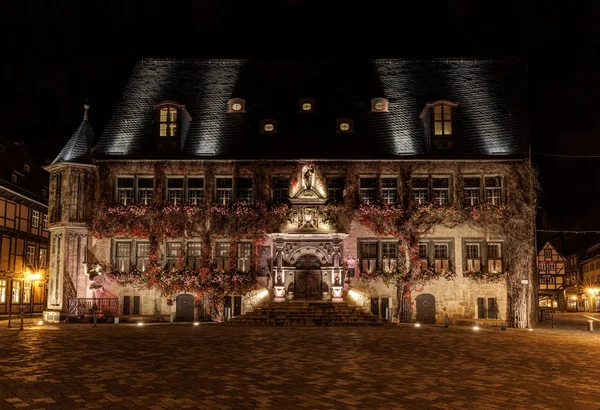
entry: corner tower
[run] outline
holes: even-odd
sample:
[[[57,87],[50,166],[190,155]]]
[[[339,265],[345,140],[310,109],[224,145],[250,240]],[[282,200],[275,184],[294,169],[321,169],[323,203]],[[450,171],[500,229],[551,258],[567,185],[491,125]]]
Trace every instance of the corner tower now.
[[[50,173],[50,184],[49,207],[50,254],[47,308],[44,312],[44,320],[50,322],[58,322],[62,313],[66,313],[69,307],[69,300],[75,298],[85,298],[90,291],[87,277],[88,227],[92,220],[95,188],[97,181],[97,167],[91,163],[91,148],[94,141],[94,134],[88,119],[89,105],[86,104],[82,123],[52,163],[44,168]]]

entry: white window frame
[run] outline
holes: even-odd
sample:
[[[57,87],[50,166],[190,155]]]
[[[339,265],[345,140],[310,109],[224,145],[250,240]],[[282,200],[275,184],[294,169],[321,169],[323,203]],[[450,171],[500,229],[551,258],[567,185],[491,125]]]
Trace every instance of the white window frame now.
[[[26,260],[28,265],[33,266],[34,266],[35,262],[36,245],[27,245],[26,254]]]
[[[398,202],[399,179],[398,176],[386,176],[381,176],[382,197],[382,203],[387,204],[393,204]],[[384,180],[395,180],[395,187],[386,187],[384,184]],[[390,199],[389,194],[392,193],[393,199]]]
[[[432,176],[432,180],[431,184],[432,188],[432,199],[434,204],[440,206],[448,205],[450,202],[450,194],[451,178],[448,176]],[[438,188],[434,185],[436,180],[447,180],[447,188]],[[443,195],[439,195],[445,192],[445,199]]]
[[[135,201],[134,191],[135,185],[135,177],[132,175],[120,175],[116,177],[115,186],[115,193],[116,203],[123,205],[127,205]],[[119,180],[131,180],[132,182],[131,187],[125,187],[123,188],[119,187]]]
[[[233,201],[233,176],[215,176],[215,202],[225,205],[231,205]],[[231,180],[231,187],[222,188],[224,187],[219,188],[218,184],[219,180]]]
[[[149,264],[150,248],[150,242],[140,241],[135,243],[135,254],[136,266],[139,271],[145,272]]]
[[[47,248],[40,248],[39,257],[39,268],[41,269],[46,268],[47,264]]]
[[[136,176],[135,181],[135,185],[137,190],[136,195],[138,203],[146,205],[150,205],[152,203],[154,196],[154,178],[151,176]],[[152,180],[152,188],[140,188],[140,180]]]
[[[123,272],[127,272],[131,269],[132,253],[133,244],[131,240],[125,241],[121,241],[117,240],[115,243],[115,248],[114,252],[115,258],[115,268]],[[120,245],[124,245],[126,244],[129,248],[129,255],[125,255],[121,256],[119,254]]]
[[[167,202],[176,205],[183,205],[185,198],[185,181],[183,176],[167,176],[166,181],[166,198]],[[181,187],[169,187],[169,181],[181,181]]]
[[[252,242],[240,241],[242,242],[237,242],[236,246],[237,266],[238,271],[245,272],[250,271],[251,267],[252,246]]]
[[[40,214],[39,211],[35,210],[32,210],[32,216],[31,221],[32,227],[37,228],[39,227]]]
[[[197,176],[194,175],[190,176],[186,176],[186,181],[185,185],[186,191],[186,202],[190,204],[197,205],[201,205],[204,203],[205,193],[205,178],[202,176]],[[201,188],[195,187],[190,187],[190,180],[200,180],[203,182],[201,183],[202,187]],[[194,193],[194,198],[193,199],[191,193]]]
[[[429,177],[422,175],[415,175],[410,178],[413,183],[411,189],[412,190],[411,195],[413,200],[416,204],[421,205],[427,203],[429,199]],[[428,183],[426,187],[414,187],[414,180],[418,180],[424,180]]]
[[[231,243],[226,241],[217,241],[215,244],[214,255],[215,267],[220,270],[228,271],[230,269],[229,262],[231,247]]]
[[[485,175],[483,179],[484,182],[485,200],[487,204],[498,205],[502,205],[503,188],[503,184],[502,177],[498,175]],[[488,187],[486,183],[488,179],[493,179],[491,178],[499,180],[499,187]],[[491,195],[488,198],[488,193]]]
[[[378,182],[376,176],[369,176],[360,176],[359,183],[360,203],[369,204],[374,204],[377,200],[377,186]],[[362,183],[363,180],[367,180],[371,179],[375,180],[375,187],[367,187],[363,188]]]
[[[43,215],[42,222],[42,229],[45,231],[49,230],[48,229],[48,214],[44,213]]]
[[[482,177],[474,175],[475,176],[467,175],[463,177],[463,181],[467,179],[479,179],[479,187],[466,187],[463,182],[463,194],[465,205],[473,207],[473,206],[477,206],[481,204]],[[467,199],[467,193],[469,193],[469,197]],[[476,193],[476,196],[472,195]]]
[[[0,303],[4,304],[5,303],[7,302],[6,298],[7,292],[7,280],[4,279],[0,279]]]

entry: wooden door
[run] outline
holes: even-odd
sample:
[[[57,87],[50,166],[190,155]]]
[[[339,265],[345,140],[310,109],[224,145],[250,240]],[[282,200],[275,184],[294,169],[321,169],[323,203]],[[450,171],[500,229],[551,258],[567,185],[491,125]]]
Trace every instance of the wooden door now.
[[[417,322],[425,324],[435,324],[435,297],[430,294],[421,294],[416,299],[416,311],[417,309],[416,318]]]

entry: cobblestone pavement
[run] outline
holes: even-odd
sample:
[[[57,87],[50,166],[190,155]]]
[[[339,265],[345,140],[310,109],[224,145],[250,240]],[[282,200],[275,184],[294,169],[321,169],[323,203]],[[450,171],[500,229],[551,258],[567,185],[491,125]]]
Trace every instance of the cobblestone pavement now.
[[[596,314],[596,330],[586,331],[586,317],[582,314],[556,314],[554,329],[548,320],[532,331],[521,329],[474,329],[467,327],[420,326],[404,324],[373,328],[343,327],[232,327],[216,325],[166,324],[137,326],[129,324],[101,324],[97,326],[76,324],[29,326],[22,331],[6,328],[6,322],[0,322],[0,409],[83,409],[88,408],[125,409],[247,409],[251,408],[290,409],[600,409],[600,316]]]

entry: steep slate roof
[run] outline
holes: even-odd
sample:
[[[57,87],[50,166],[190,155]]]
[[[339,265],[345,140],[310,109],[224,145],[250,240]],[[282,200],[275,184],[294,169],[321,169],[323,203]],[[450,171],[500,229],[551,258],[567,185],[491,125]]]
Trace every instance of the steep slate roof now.
[[[391,60],[301,62],[291,61],[198,60],[145,59],[135,66],[120,102],[94,149],[95,157],[143,158],[170,157],[215,158],[365,159],[403,158],[409,156],[444,158],[478,157],[496,154],[521,157],[526,154],[528,145],[525,69],[523,63],[500,61],[413,61]],[[453,126],[458,139],[454,152],[429,153],[424,121],[418,118],[426,103],[442,99],[458,102],[457,116]],[[152,105],[169,99],[185,105],[192,118],[185,136],[185,144],[180,154],[157,153],[153,141],[159,129]],[[278,120],[279,134],[260,134],[259,121],[268,117]],[[370,99],[381,97],[389,99],[389,113],[370,113]],[[342,117],[354,119],[354,134],[336,133],[335,120]],[[246,100],[246,113],[227,113],[227,101],[235,96]],[[316,100],[316,114],[298,113],[298,101],[302,97]]]
[[[88,120],[87,111],[90,107],[85,104],[85,114],[82,122],[71,138],[69,140],[52,163],[65,162],[88,162],[88,153],[94,141],[94,133]]]

